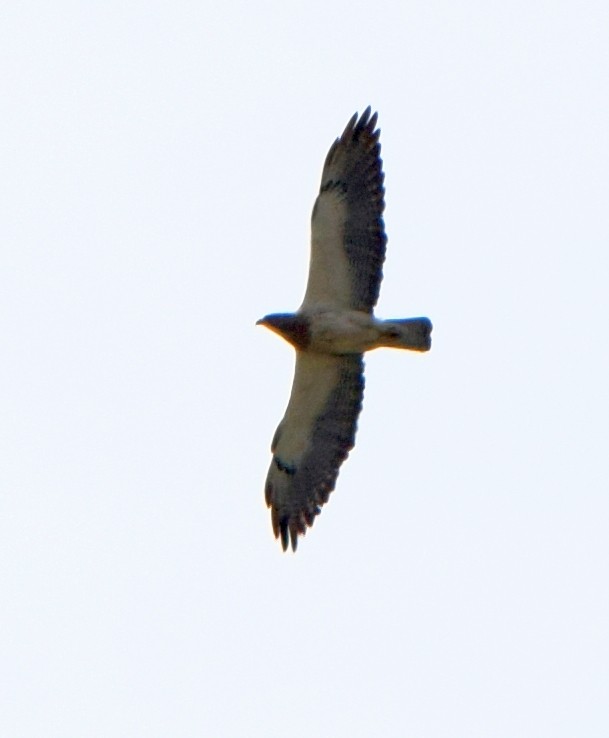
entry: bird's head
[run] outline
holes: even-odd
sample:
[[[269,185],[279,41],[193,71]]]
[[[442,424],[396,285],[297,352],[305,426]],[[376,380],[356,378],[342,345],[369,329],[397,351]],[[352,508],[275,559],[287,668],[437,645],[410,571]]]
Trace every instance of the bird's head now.
[[[263,325],[279,335],[298,349],[306,349],[310,341],[309,320],[303,316],[292,313],[282,313],[280,314],[271,314],[264,317],[257,321],[256,325]]]

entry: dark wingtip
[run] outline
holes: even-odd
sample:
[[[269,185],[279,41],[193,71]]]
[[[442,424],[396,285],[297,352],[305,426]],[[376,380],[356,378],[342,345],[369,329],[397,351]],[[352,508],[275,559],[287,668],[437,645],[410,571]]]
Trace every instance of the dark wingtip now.
[[[290,515],[286,513],[280,516],[277,508],[273,506],[272,493],[272,485],[267,484],[266,489],[266,501],[268,506],[271,507],[271,517],[273,533],[280,540],[283,551],[286,552],[291,542],[292,551],[296,551],[297,545],[297,537],[300,532],[294,522],[290,520]]]
[[[359,124],[361,127],[365,127],[371,114],[371,107],[372,106],[368,105],[361,115],[359,120]]]
[[[306,534],[306,528],[303,522],[299,524],[297,518],[292,518],[287,514],[282,517],[272,526],[276,537],[280,539],[282,548],[285,553],[290,545],[293,552],[296,552],[298,544],[298,536]]]
[[[369,105],[358,118],[357,113],[351,118],[343,136],[348,132],[356,139],[358,138],[363,131],[366,131],[369,136],[374,139],[374,142],[378,141],[380,133],[380,129],[375,130],[378,118],[378,111],[371,115],[371,106]]]
[[[306,530],[304,526],[297,517],[292,517],[292,518],[289,524],[289,529],[292,551],[295,552],[297,548],[299,534],[304,534]]]
[[[286,516],[284,516],[279,523],[281,543],[283,551],[287,551],[289,540],[289,527],[288,529],[289,518]]]

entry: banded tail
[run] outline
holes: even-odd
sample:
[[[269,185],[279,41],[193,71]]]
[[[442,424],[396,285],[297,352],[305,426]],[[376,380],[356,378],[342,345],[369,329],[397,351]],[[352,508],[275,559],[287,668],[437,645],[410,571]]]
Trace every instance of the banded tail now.
[[[432,323],[427,317],[390,320],[382,320],[383,334],[379,345],[387,347],[407,349],[421,352],[430,350],[431,346],[431,341]]]

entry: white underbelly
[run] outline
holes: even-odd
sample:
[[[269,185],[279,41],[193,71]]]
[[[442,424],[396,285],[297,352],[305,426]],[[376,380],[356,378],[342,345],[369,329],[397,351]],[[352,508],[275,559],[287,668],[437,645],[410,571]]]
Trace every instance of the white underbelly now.
[[[334,354],[357,353],[362,353],[374,347],[380,332],[375,319],[368,314],[357,311],[334,311],[319,313],[311,317],[311,342],[309,348],[315,351]]]

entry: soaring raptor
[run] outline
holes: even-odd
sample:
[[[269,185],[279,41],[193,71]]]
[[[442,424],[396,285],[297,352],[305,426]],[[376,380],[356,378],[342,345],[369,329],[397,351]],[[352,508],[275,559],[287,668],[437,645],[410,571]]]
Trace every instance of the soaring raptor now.
[[[340,467],[354,444],[357,421],[362,405],[364,385],[363,353],[381,346],[423,351],[430,350],[432,325],[428,318],[378,320],[372,314],[378,298],[387,239],[382,218],[384,207],[383,173],[376,113],[368,107],[361,116],[354,115],[339,138],[332,145],[325,160],[319,193],[312,211],[310,268],[304,301],[296,313],[270,314],[257,321],[286,339],[296,350],[295,376],[286,412],[275,433],[271,447],[273,455],[266,483],[266,502],[271,511],[273,531],[286,551],[289,541],[296,551],[298,535],[306,532],[334,488]]]

